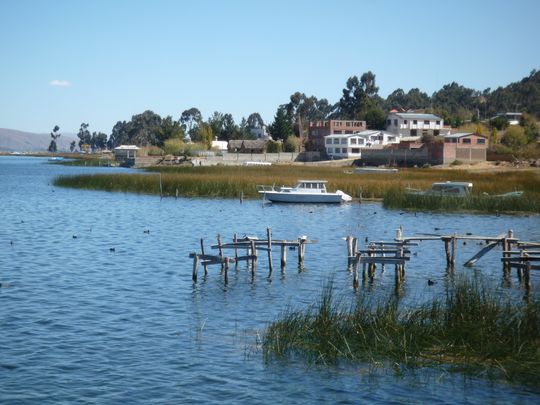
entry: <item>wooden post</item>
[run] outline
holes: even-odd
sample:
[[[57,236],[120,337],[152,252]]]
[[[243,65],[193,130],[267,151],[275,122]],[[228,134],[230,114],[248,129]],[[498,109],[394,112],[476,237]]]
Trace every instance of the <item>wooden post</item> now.
[[[239,268],[238,267],[238,253],[237,244],[238,238],[237,240],[237,235],[238,234],[234,233],[233,238],[234,245],[235,245],[234,249],[235,259],[235,269]]]
[[[358,277],[358,266],[361,259],[361,257],[359,253],[355,258],[355,261],[353,269],[353,287],[355,290],[357,289],[359,284]]]
[[[229,260],[230,260],[229,257],[227,257],[225,258],[224,273],[224,279],[226,285],[228,282],[228,278]]]
[[[175,192],[176,199],[178,199],[179,193],[178,188],[176,188],[176,194]]]
[[[300,238],[298,238],[298,261],[299,265],[303,265],[304,259],[304,239]]]
[[[452,267],[451,262],[450,243],[450,239],[445,237],[443,239],[445,246],[446,260],[447,264],[447,268],[451,268]]]
[[[223,251],[221,246],[222,246],[221,242],[221,238],[220,234],[217,234],[217,239],[219,256],[220,260],[221,268],[222,272],[224,268],[223,255]]]
[[[527,296],[529,295],[531,287],[530,277],[531,263],[528,259],[528,254],[524,252],[524,257],[526,261],[524,272],[524,280]]]
[[[195,251],[194,256],[193,267],[192,280],[195,282],[197,282],[198,264],[199,260],[198,256]]]
[[[454,235],[451,240],[452,241],[451,258],[451,264],[453,268],[455,265],[456,248],[457,244],[457,239],[454,233]]]
[[[242,204],[244,199],[244,195],[242,190],[241,192],[240,199],[240,203]]]
[[[203,239],[203,238],[200,239],[200,245],[201,247],[202,259],[204,263],[205,261],[204,242]],[[206,276],[208,272],[207,269],[207,265],[205,264],[203,265],[205,274]]]
[[[267,237],[268,247],[267,245],[268,252],[269,272],[269,276],[270,276],[273,270],[272,257],[272,232],[271,228],[267,228]]]
[[[352,254],[355,258],[356,260],[356,254],[358,250],[358,238],[354,237],[353,236],[352,247]]]
[[[351,236],[347,236],[346,239],[348,255],[348,258],[350,258],[353,256],[352,245],[352,241],[353,237]]]
[[[254,274],[256,268],[257,258],[257,252],[254,240],[251,240],[251,255],[253,256],[252,259],[252,274]]]
[[[282,271],[285,269],[286,265],[286,246],[283,242],[281,245],[281,267]]]
[[[162,180],[161,171],[159,174],[160,196],[161,199],[163,197],[163,193]]]

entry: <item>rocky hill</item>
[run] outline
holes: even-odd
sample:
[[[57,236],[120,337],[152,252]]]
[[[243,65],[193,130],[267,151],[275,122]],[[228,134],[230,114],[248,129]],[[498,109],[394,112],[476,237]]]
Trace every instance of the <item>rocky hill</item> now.
[[[36,133],[27,132],[9,129],[0,128],[0,151],[9,152],[28,152],[47,151],[49,145],[51,140],[50,134]],[[78,138],[72,134],[62,134],[57,141],[57,147],[59,151],[69,151],[69,146],[71,142],[75,140],[78,144]]]

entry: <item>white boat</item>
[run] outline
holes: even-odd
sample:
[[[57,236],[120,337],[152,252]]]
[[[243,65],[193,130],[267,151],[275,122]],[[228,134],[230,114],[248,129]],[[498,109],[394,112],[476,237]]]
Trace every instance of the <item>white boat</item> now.
[[[327,181],[321,180],[299,180],[296,186],[292,187],[281,187],[257,185],[258,192],[262,195],[263,199],[273,202],[300,203],[339,203],[353,200],[352,197],[338,189],[336,192],[327,192],[326,187]]]
[[[398,169],[394,168],[372,167],[359,167],[354,169],[354,173],[357,174],[381,174],[398,173]]]
[[[433,183],[430,189],[425,191],[408,188],[406,190],[407,193],[417,195],[433,196],[456,197],[466,197],[471,195],[472,191],[473,184],[470,182],[463,182],[447,181],[445,182],[439,182]]]

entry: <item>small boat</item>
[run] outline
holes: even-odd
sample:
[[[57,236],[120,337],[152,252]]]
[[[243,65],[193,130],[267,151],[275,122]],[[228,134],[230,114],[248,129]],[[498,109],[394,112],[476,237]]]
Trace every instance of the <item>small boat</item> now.
[[[439,182],[433,183],[430,189],[425,191],[421,190],[414,189],[408,188],[406,190],[407,193],[415,195],[433,196],[456,197],[466,197],[471,195],[472,191],[473,184],[470,182],[463,182],[447,181],[445,182]]]
[[[257,185],[258,192],[262,195],[263,199],[273,202],[300,203],[338,203],[350,201],[353,198],[340,190],[333,192],[327,192],[326,187],[327,181],[321,180],[299,180],[296,186],[292,187],[281,187]]]
[[[494,195],[490,195],[490,194],[484,192],[483,195],[488,197],[505,198],[514,198],[518,197],[518,198],[523,196],[523,191],[512,191],[514,192],[509,192],[501,194]]]
[[[357,174],[381,174],[398,173],[398,169],[394,168],[374,167],[359,167],[354,169],[354,173]]]
[[[62,157],[51,157],[47,160],[50,161],[62,161],[65,159]]]

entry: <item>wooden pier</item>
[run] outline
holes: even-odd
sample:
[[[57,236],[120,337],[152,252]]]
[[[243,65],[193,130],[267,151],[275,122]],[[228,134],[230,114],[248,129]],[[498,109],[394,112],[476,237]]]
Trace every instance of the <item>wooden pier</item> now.
[[[472,267],[486,254],[498,246],[502,247],[503,276],[509,278],[514,267],[517,271],[518,278],[523,284],[528,294],[531,288],[530,275],[530,270],[540,270],[540,242],[528,242],[517,240],[512,230],[496,236],[483,236],[467,234],[436,235],[424,234],[413,236],[403,236],[403,228],[396,229],[396,237],[390,241],[366,241],[365,249],[358,249],[358,239],[352,236],[345,237],[347,244],[349,268],[353,273],[353,288],[358,288],[358,269],[361,264],[363,279],[374,276],[376,265],[381,264],[383,271],[386,264],[395,265],[395,273],[396,287],[402,281],[405,274],[405,265],[410,259],[411,247],[416,246],[421,242],[428,241],[443,241],[447,267],[451,271],[456,265],[457,241],[473,241],[485,243],[485,246],[472,257],[464,263],[464,266]]]
[[[217,234],[217,244],[209,246],[212,249],[217,249],[219,254],[215,255],[206,254],[204,246],[204,241],[201,237],[200,242],[201,253],[193,252],[188,256],[193,259],[193,267],[192,278],[195,283],[197,280],[199,263],[204,267],[205,276],[208,272],[207,267],[210,265],[219,264],[224,275],[226,283],[228,280],[228,272],[231,264],[235,264],[236,270],[240,262],[245,261],[251,269],[252,274],[254,277],[259,258],[259,251],[266,251],[268,260],[269,276],[271,276],[273,269],[272,251],[275,246],[280,248],[280,262],[281,272],[285,271],[287,259],[287,249],[293,249],[297,251],[298,257],[298,265],[303,269],[306,246],[308,244],[316,243],[318,241],[310,240],[305,236],[301,236],[295,240],[277,240],[272,238],[272,232],[271,228],[267,228],[266,233],[267,239],[260,239],[256,237],[246,236],[238,238],[237,234],[234,234],[231,242],[223,242],[221,236]],[[224,250],[234,250],[234,256],[225,256]],[[245,255],[239,255],[239,250],[245,250]]]

